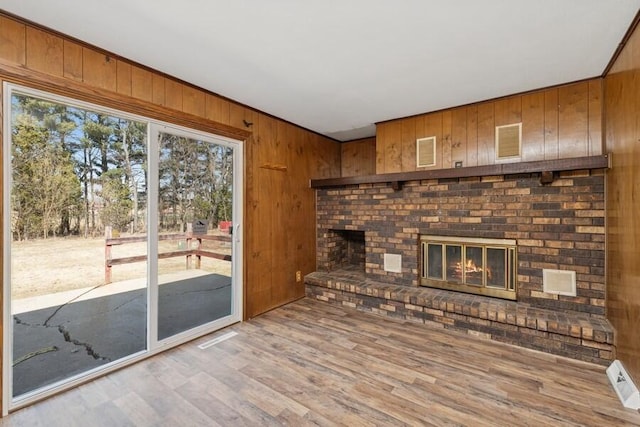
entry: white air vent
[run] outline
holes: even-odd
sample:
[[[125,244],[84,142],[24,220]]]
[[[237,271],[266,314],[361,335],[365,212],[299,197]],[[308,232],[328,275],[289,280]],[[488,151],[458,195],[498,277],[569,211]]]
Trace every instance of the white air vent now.
[[[423,167],[434,166],[436,163],[436,136],[417,139],[417,146],[416,150],[417,156],[417,167]]]
[[[576,296],[576,275],[575,271],[554,270],[550,269],[543,269],[543,291],[546,293],[570,296]]]
[[[623,366],[619,360],[615,360],[606,370],[607,375],[612,385],[624,407],[636,410],[640,409],[640,393]]]
[[[402,271],[401,264],[402,266],[402,256],[399,254],[388,254],[384,253],[384,271],[390,272],[401,273]]]
[[[517,123],[515,124],[505,125],[496,127],[496,160],[508,160],[521,158],[521,123]]]

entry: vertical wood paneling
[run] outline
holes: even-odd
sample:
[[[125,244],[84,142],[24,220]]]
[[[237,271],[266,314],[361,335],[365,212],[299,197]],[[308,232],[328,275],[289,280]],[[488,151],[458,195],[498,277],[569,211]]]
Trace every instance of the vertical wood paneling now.
[[[599,143],[602,133],[602,89],[598,78],[587,81],[537,91],[411,117],[386,122],[378,125],[376,141],[378,173],[397,171],[397,168],[390,168],[388,163],[382,169],[381,164],[391,161],[382,154],[398,154],[389,147],[392,139],[389,131],[395,123],[401,127],[402,155],[401,171],[415,171],[415,149],[410,149],[408,144],[411,127],[415,128],[415,138],[437,136],[437,168],[452,168],[457,160],[462,160],[465,167],[495,164],[495,127],[522,122],[522,161],[567,158],[601,154],[604,150]],[[559,138],[563,139],[563,145],[559,144]]]
[[[79,81],[83,81],[83,49],[79,44],[67,40],[63,40],[63,53],[64,57],[63,70],[63,76],[68,79]]]
[[[52,75],[57,76],[63,76],[63,40],[59,37],[53,35],[47,32],[28,26],[26,29],[26,66],[30,69]]]
[[[123,94],[121,95],[131,96],[132,90],[132,67],[130,63],[121,60],[117,60],[117,79],[116,84],[118,93]]]
[[[544,148],[544,159],[546,160],[558,158],[558,89],[556,88],[545,91],[545,113]]]
[[[531,161],[544,160],[545,156],[545,96],[544,92],[536,92],[522,95],[522,161]]]
[[[152,102],[156,104],[164,106],[166,105],[165,86],[165,79],[162,75],[158,75],[152,72]]]
[[[341,148],[341,176],[345,177],[350,176],[358,176],[375,174],[376,142],[375,138],[361,139],[363,140],[352,141],[340,144]],[[412,133],[415,135],[415,129]]]
[[[558,87],[558,93],[559,115],[558,113],[559,158],[582,156],[588,156],[588,90],[589,86],[587,82],[581,82],[579,83]]]
[[[467,158],[468,162],[465,166],[478,166],[478,109],[477,105],[467,106]]]
[[[105,54],[85,47],[83,47],[83,81],[88,85],[116,92],[116,60]]]
[[[494,110],[494,103],[492,102],[478,104],[478,165],[481,166],[495,163],[495,133]]]
[[[386,142],[384,154],[385,158],[385,173],[399,172],[402,171],[402,145],[401,140],[402,128],[400,122],[395,121],[387,124],[385,133],[387,142]]]
[[[416,129],[415,118],[411,117],[401,121],[401,164],[402,162],[401,170],[405,171],[416,170]]]
[[[376,126],[376,174],[386,173],[386,162],[385,155],[387,135],[387,127],[386,123],[381,123]]]
[[[165,106],[179,111],[183,111],[183,84],[179,82],[169,79],[165,79]]]
[[[131,75],[132,73],[132,97],[148,102],[154,102],[153,92],[154,94],[154,86],[152,73],[146,70],[136,66],[132,66]]]
[[[636,28],[604,81],[604,99],[606,143],[606,151],[612,153],[612,167],[607,172],[606,208],[607,212],[607,316],[616,330],[616,358],[620,359],[632,377],[636,385],[640,383],[640,337],[638,327],[640,323],[640,261],[640,222],[637,217],[640,210],[640,200],[638,196],[640,175],[640,100],[640,30]]]
[[[588,103],[588,140],[589,146],[588,151],[590,156],[599,155],[604,153],[603,143],[602,126],[603,117],[602,112],[603,107],[602,102],[602,91],[603,87],[602,83],[602,79],[593,79],[588,82],[589,86]]]
[[[212,94],[207,94],[205,98],[205,117],[211,120],[226,124],[230,124],[230,103],[226,100]]]
[[[452,165],[455,165],[455,161],[462,161],[463,167],[467,166],[467,108],[461,107],[452,110],[451,150],[451,155]]]
[[[494,102],[494,113],[495,115],[494,126],[502,126],[522,122],[522,95],[518,95],[500,99]]]
[[[206,116],[205,111],[205,93],[190,86],[184,85],[182,91],[183,96],[182,107],[184,112],[190,114],[201,116]]]
[[[20,23],[6,17],[0,16],[0,56],[6,60],[22,65],[26,65],[26,27],[24,23]]]
[[[441,168],[449,168],[453,167],[452,160],[452,144],[451,140],[452,126],[452,110],[445,110],[442,114],[442,153]]]

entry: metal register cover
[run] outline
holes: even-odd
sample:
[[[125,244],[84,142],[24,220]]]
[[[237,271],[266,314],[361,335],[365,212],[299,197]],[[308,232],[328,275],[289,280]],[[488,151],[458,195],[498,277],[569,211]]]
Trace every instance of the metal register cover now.
[[[421,255],[420,284],[425,286],[515,300],[517,276],[516,244],[515,240],[500,239],[468,238],[422,235],[420,239]]]

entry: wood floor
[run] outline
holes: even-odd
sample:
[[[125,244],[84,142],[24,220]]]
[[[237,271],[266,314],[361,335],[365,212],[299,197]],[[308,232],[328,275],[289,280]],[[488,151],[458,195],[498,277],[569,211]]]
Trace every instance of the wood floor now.
[[[12,414],[0,421],[0,426],[196,426],[342,425],[353,426],[439,425],[503,426],[595,426],[640,425],[640,413],[622,407],[607,379],[603,367],[488,341],[450,331],[396,321],[304,299],[254,319],[184,345]],[[196,346],[232,330],[239,335],[203,350]]]

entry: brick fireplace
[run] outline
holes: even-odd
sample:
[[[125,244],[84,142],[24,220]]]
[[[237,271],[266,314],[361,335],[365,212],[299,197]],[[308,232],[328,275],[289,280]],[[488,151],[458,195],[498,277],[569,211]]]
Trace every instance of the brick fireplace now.
[[[542,184],[540,173],[405,181],[400,188],[392,183],[369,183],[317,189],[317,272],[306,277],[307,294],[312,297],[386,315],[464,330],[470,333],[598,363],[607,363],[614,355],[613,332],[605,317],[605,240],[604,173],[602,169],[559,172],[551,183]],[[421,276],[421,236],[440,236],[445,240],[455,238],[506,240],[513,242],[517,267],[512,301],[450,290],[424,288]],[[575,277],[575,296],[548,291],[543,284],[543,272],[547,270],[573,273]],[[358,256],[347,249],[354,236],[358,236],[352,247],[360,251]],[[391,255],[398,264],[397,270],[385,264]]]

